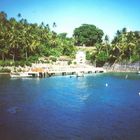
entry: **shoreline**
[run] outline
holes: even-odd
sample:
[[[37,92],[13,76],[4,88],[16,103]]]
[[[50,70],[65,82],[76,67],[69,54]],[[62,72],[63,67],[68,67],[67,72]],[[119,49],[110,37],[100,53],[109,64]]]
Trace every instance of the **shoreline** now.
[[[13,70],[14,73],[14,71],[18,73],[23,72],[31,72],[35,71],[39,73],[44,73],[49,76],[58,75],[73,75],[79,73],[77,72],[82,72],[83,74],[94,73],[139,73],[139,67],[138,63],[123,65],[125,64],[113,64],[112,66],[106,65],[105,65],[102,67],[96,67],[93,65],[86,64],[78,65],[67,65],[47,64],[38,63],[38,64],[33,63],[32,66],[28,67],[30,66],[21,67],[21,66],[16,67],[10,66],[5,67],[1,67],[1,69],[9,69],[11,72],[9,72],[5,71],[0,72],[1,75],[10,75],[10,74]]]
[[[2,74],[0,71],[0,75],[10,75],[10,73],[6,73],[2,72]]]
[[[109,73],[138,73],[140,70],[127,70],[129,69],[125,70],[117,70],[119,69],[115,70],[110,70],[106,69],[106,72]]]
[[[120,71],[116,70],[118,71],[106,70],[106,72],[98,72],[99,73],[138,73],[138,71]],[[4,72],[6,73],[2,72],[2,74],[0,71],[0,75],[10,75],[10,73]],[[86,74],[93,74],[97,72],[92,72],[93,73],[83,73]],[[60,73],[56,73],[56,75],[63,75]],[[65,74],[68,75],[75,75],[73,74]]]

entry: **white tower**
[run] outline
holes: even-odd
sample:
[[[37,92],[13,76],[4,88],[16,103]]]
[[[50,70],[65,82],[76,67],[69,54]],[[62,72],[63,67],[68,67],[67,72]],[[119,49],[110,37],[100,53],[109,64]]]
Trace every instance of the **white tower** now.
[[[84,51],[78,51],[76,54],[76,63],[79,64],[85,64],[86,59],[86,55]]]

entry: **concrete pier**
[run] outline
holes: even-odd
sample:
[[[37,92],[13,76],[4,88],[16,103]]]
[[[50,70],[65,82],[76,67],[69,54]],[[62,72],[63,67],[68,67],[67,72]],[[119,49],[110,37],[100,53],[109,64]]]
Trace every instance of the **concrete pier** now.
[[[53,67],[48,67],[47,73],[50,77],[51,74],[51,76],[54,75],[73,75],[77,73],[81,72],[85,74],[92,73],[101,73],[106,71],[102,68],[97,68],[90,66],[86,67],[88,66],[83,66],[85,67],[81,66],[75,67],[66,66],[60,67],[62,66],[53,66],[55,67],[51,66]]]
[[[70,65],[62,65],[46,64],[34,64],[32,69],[30,69],[34,72],[38,72],[39,73],[39,77],[43,78],[44,77],[48,77],[56,75],[76,75],[78,73],[82,72],[83,74],[94,73],[99,73],[104,72],[106,71],[102,68],[99,68],[84,64]]]

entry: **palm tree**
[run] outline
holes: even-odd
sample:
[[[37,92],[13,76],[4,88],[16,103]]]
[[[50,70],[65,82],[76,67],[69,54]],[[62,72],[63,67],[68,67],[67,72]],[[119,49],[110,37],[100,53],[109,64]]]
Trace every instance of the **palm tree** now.
[[[105,35],[105,39],[106,45],[109,41],[109,39],[108,35]]]
[[[116,36],[119,37],[121,33],[121,31],[117,30]]]
[[[7,32],[6,28],[3,26],[1,26],[0,34],[0,54],[3,61],[5,60],[5,56],[8,52],[8,50],[6,46],[7,40],[6,41]],[[1,25],[1,22],[0,24]]]
[[[109,42],[109,38],[108,35],[105,35],[105,39],[104,37],[105,43],[105,48],[107,55],[108,56],[109,56],[110,46]]]
[[[41,22],[40,27],[42,29],[46,28],[45,27],[44,22]]]
[[[127,28],[124,27],[122,30],[122,33],[125,34],[127,33]]]
[[[139,71],[140,69],[140,32],[136,31],[138,32],[135,32],[137,42],[136,40],[136,49],[137,47],[136,51],[138,55],[139,67]]]
[[[18,13],[17,17],[20,19],[22,17],[20,13]]]
[[[45,26],[48,31],[50,31],[50,29],[49,24],[45,24],[47,25]]]
[[[9,31],[9,35],[8,42],[10,54],[13,58],[13,63],[17,57],[18,57],[20,49],[21,34],[21,32],[19,26],[20,26],[20,22],[19,24],[15,19],[16,18],[12,18],[10,19],[10,23],[11,29]]]
[[[0,20],[3,24],[6,20],[7,22],[7,14],[5,12],[1,11],[0,14]]]
[[[57,27],[57,26],[55,22],[53,22],[53,28]]]

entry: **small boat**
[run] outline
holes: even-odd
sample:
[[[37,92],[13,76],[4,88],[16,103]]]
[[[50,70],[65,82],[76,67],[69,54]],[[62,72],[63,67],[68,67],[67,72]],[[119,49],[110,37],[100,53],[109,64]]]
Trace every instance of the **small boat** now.
[[[10,73],[10,77],[13,78],[19,78],[20,76],[20,74],[18,73]]]
[[[84,77],[84,73],[82,72],[77,72],[76,76],[79,77]]]
[[[32,77],[32,75],[30,73],[26,72],[13,72],[15,73],[10,73],[10,77],[13,78],[21,78],[28,77]]]
[[[28,72],[21,72],[20,75],[20,77],[32,77],[32,75]]]

